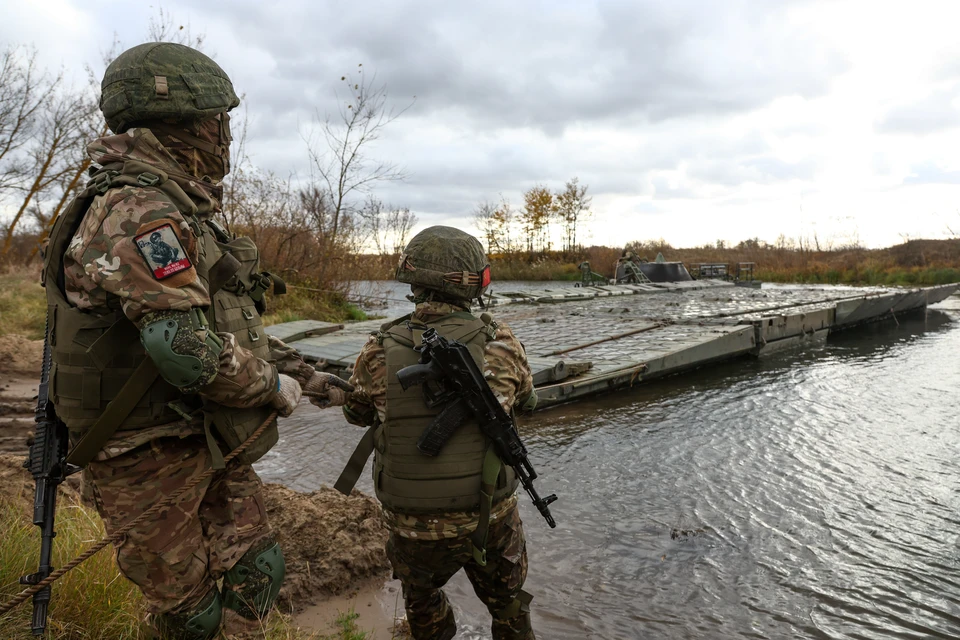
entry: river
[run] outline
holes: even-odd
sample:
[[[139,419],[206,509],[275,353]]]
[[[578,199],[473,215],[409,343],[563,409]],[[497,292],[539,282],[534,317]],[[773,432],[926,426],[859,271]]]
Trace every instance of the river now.
[[[958,576],[960,500],[957,464],[960,442],[960,298],[955,297],[926,312],[833,335],[822,345],[769,358],[742,360],[643,385],[633,390],[540,412],[521,421],[520,428],[540,475],[539,491],[561,496],[552,508],[559,527],[549,530],[525,495],[520,498],[531,564],[526,589],[536,596],[531,608],[540,640],[568,639],[881,638],[960,638],[960,580]],[[362,432],[333,412],[305,407],[281,425],[282,441],[259,467],[264,477],[304,491],[333,482]],[[461,626],[460,639],[489,638],[488,618],[461,571],[447,587]],[[384,588],[383,599],[392,609],[396,584]],[[367,473],[358,488],[373,493]]]

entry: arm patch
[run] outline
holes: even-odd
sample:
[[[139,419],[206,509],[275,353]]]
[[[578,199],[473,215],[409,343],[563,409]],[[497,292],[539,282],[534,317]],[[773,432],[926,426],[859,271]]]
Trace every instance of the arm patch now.
[[[167,223],[136,236],[134,240],[137,248],[144,259],[156,280],[162,280],[191,268],[192,264],[187,254],[171,224]]]

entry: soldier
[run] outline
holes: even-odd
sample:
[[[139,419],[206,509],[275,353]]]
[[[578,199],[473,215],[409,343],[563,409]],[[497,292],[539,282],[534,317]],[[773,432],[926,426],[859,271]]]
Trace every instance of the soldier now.
[[[403,393],[395,372],[419,359],[414,350],[426,328],[435,327],[442,336],[467,344],[490,386],[508,413],[516,408],[533,409],[537,400],[523,346],[505,324],[494,322],[488,313],[477,317],[470,313],[471,300],[480,297],[490,281],[490,268],[478,239],[451,227],[434,226],[416,235],[405,248],[396,275],[398,281],[411,284],[416,308],[412,314],[386,324],[367,341],[359,355],[350,382],[355,388],[343,410],[349,422],[371,427],[343,476],[354,470],[353,482],[371,450],[375,450],[374,483],[389,533],[387,553],[396,577],[402,582],[408,621],[415,639],[446,640],[454,637],[456,626],[453,612],[441,587],[462,567],[491,614],[494,639],[533,639],[529,610],[530,596],[521,590],[528,569],[525,542],[515,492],[518,482],[511,468],[503,465],[474,420],[463,424],[436,458],[421,455],[415,447],[416,439],[441,409],[428,409],[418,388]],[[481,483],[495,490],[481,495]]]
[[[55,224],[44,260],[52,359],[50,390],[57,412],[69,428],[72,446],[69,461],[84,467],[85,484],[109,533],[213,466],[218,472],[150,521],[132,530],[115,552],[119,570],[142,590],[153,632],[165,639],[204,640],[223,632],[228,638],[263,637],[262,620],[276,600],[284,575],[284,558],[266,519],[260,479],[250,465],[278,441],[276,421],[226,469],[222,454],[237,447],[276,411],[285,416],[295,410],[303,390],[327,396],[310,399],[319,406],[343,404],[349,386],[337,377],[317,372],[292,349],[265,334],[261,318],[268,287],[282,294],[282,282],[259,269],[256,245],[251,240],[231,236],[212,219],[220,210],[221,182],[229,169],[229,110],[240,104],[229,78],[213,60],[187,46],[149,42],[122,53],[105,71],[100,107],[112,134],[95,141],[87,147],[94,164],[91,181]]]
[[[161,266],[166,266],[179,259],[179,249],[175,249],[163,241],[160,232],[153,232],[150,236],[150,245],[149,250],[151,254],[151,259]]]

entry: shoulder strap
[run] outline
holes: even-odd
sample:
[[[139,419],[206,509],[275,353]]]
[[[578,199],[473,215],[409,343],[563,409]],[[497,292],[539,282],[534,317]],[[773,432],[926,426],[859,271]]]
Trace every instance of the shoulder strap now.
[[[334,486],[337,491],[349,496],[356,484],[362,472],[367,460],[374,450],[376,432],[380,425],[376,424],[367,429]]]
[[[496,488],[496,483],[503,464],[492,444],[487,449],[483,462],[481,482],[479,518],[478,526],[470,537],[472,555],[479,566],[486,566],[486,547],[493,501]]]
[[[159,375],[159,371],[151,358],[147,357],[141,363],[113,400],[107,406],[102,413],[67,456],[67,462],[84,468],[107,443],[120,425],[129,415]]]

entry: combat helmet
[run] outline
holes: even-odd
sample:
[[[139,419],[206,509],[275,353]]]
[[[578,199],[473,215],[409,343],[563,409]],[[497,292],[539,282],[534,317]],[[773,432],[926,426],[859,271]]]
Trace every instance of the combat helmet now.
[[[396,275],[397,281],[438,292],[443,296],[456,299],[470,300],[481,297],[491,280],[490,267],[480,242],[473,236],[458,229],[445,226],[432,226],[420,232],[408,243],[400,257]]]
[[[138,122],[155,121],[199,122],[228,111],[241,103],[229,78],[219,65],[203,53],[184,45],[166,42],[153,42],[139,45],[123,52],[107,67],[101,85],[100,108],[109,127],[114,133],[120,133]]]

